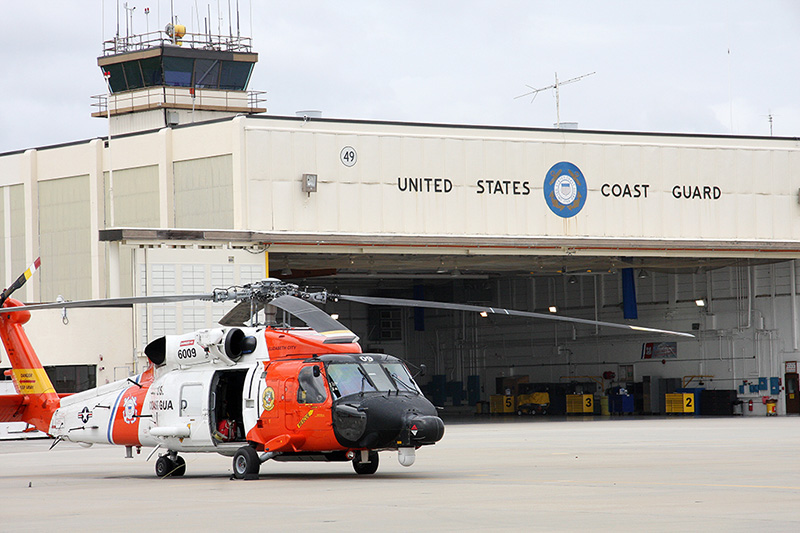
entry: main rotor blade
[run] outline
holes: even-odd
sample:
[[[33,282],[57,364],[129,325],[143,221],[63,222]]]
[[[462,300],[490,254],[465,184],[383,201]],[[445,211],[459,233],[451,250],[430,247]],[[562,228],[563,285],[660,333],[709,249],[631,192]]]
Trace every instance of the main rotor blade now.
[[[0,295],[0,308],[4,304],[7,299],[13,292],[22,287],[25,283],[41,265],[41,258],[39,257],[34,261],[26,271],[5,290]]]
[[[197,300],[212,300],[214,295],[210,293],[207,294],[173,295],[128,297],[88,300],[67,301],[38,304],[34,304],[8,308],[3,308],[2,312],[32,311],[37,310],[72,308],[89,308],[118,307],[136,304],[161,303],[170,303]]]
[[[557,315],[480,306],[474,305],[392,298],[371,297],[336,295],[335,298],[371,305],[413,307],[480,312],[567,322],[632,330],[640,332],[656,333],[694,338],[692,334],[668,330],[623,324],[561,316]]]
[[[229,312],[220,319],[218,323],[223,326],[236,327],[244,326],[251,318],[251,312],[254,311],[256,313],[260,312],[264,307],[264,303],[260,302],[255,302],[255,306],[251,306],[251,300],[243,300],[235,305]]]
[[[344,343],[348,343],[357,342],[358,338],[355,334],[329,315],[314,305],[306,301],[296,297],[288,295],[284,295],[270,301],[269,304],[284,310],[297,317],[320,334],[326,337],[325,344]]]

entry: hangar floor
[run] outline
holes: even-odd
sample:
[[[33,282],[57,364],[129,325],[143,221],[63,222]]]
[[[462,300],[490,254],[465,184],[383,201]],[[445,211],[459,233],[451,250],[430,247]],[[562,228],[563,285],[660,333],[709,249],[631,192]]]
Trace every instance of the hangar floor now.
[[[594,420],[511,419],[449,424],[442,443],[419,451],[416,464],[407,470],[397,463],[395,453],[383,453],[377,475],[358,478],[347,463],[265,463],[258,481],[230,481],[230,459],[215,455],[186,455],[188,470],[184,478],[156,479],[145,451],[133,460],[123,460],[124,448],[97,447],[87,450],[64,442],[49,452],[50,440],[0,442],[0,529],[112,531],[196,529],[230,531],[246,526],[275,531],[311,530],[316,531],[498,531],[683,531],[799,531],[800,471],[800,424],[796,417],[707,419],[683,418]]]

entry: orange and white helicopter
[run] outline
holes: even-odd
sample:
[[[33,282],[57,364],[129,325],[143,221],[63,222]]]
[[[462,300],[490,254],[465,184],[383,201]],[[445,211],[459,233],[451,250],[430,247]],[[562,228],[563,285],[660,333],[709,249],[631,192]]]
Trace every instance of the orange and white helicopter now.
[[[64,440],[85,445],[110,444],[125,446],[128,458],[135,448],[154,447],[150,457],[161,450],[155,466],[157,476],[183,476],[187,467],[179,453],[210,452],[232,457],[235,478],[256,478],[264,461],[320,460],[325,461],[351,461],[356,474],[374,474],[378,468],[378,451],[397,451],[400,465],[412,466],[417,448],[436,443],[444,436],[444,425],[434,406],[425,398],[404,361],[390,355],[362,353],[356,335],[312,303],[338,299],[368,304],[438,308],[560,320],[692,337],[684,333],[513,310],[439,302],[340,295],[302,290],[299,286],[272,279],[230,289],[217,289],[209,294],[122,298],[27,305],[9,297],[39,268],[39,259],[0,296],[0,336],[13,369],[8,371],[18,394],[0,396],[0,422],[23,421],[55,438],[53,446]],[[157,338],[144,348],[150,365],[143,373],[73,395],[57,394],[23,329],[33,310],[196,300],[240,302],[213,328]],[[304,320],[308,329],[258,324],[258,315],[268,304]]]

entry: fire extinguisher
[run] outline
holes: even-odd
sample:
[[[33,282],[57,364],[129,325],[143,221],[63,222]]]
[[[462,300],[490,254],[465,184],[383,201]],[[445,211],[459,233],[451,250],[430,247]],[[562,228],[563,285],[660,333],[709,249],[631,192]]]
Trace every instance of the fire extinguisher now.
[[[748,409],[751,413],[753,410],[753,401],[751,398],[748,402]]]

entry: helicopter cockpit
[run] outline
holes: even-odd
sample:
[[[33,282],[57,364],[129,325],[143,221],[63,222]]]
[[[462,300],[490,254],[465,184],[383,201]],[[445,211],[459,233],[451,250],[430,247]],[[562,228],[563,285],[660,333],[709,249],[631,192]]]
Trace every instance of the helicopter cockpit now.
[[[358,356],[358,360],[329,362],[326,367],[331,389],[336,399],[356,394],[360,394],[368,392],[410,392],[416,394],[422,393],[405,366],[400,361],[394,360],[377,361],[371,356],[364,356]]]
[[[438,418],[436,409],[424,396],[405,364],[398,358],[383,354],[327,354],[316,359],[324,363],[325,375],[318,371],[320,380],[326,377],[332,400],[333,429],[337,439],[343,446],[374,449],[412,448],[424,444],[431,444],[441,439],[444,429],[442,421]]]

